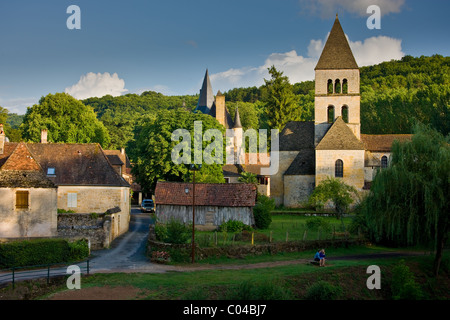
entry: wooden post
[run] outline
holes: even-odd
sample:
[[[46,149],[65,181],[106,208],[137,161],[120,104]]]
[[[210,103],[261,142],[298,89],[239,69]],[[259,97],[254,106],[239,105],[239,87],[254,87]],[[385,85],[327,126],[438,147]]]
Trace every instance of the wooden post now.
[[[303,241],[305,241],[307,238],[307,230],[304,231]]]
[[[217,232],[216,230],[214,234],[215,240],[215,244],[217,247],[217,239],[218,235],[217,237]]]
[[[252,232],[251,244],[254,245],[254,232]]]
[[[273,231],[270,231],[270,233],[269,242],[272,243],[272,241]]]
[[[286,234],[286,242],[288,242],[288,240],[289,234],[287,229]]]

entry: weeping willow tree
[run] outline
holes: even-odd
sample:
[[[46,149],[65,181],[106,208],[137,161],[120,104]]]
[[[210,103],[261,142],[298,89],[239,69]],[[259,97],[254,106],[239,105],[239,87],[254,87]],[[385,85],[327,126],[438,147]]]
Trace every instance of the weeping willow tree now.
[[[373,240],[401,246],[416,245],[433,245],[435,249],[434,274],[438,275],[444,247],[449,234],[449,217],[450,211],[449,202],[450,156],[449,136],[446,138],[436,131],[422,125],[416,125],[412,140],[403,143],[395,142],[392,147],[392,157],[390,166],[378,172],[373,181],[370,193],[364,200],[361,209],[365,217],[369,233]]]

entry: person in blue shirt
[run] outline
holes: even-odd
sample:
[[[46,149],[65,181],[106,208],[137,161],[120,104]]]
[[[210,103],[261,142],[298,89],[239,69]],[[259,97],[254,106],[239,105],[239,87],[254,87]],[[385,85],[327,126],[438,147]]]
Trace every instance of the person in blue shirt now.
[[[314,261],[319,262],[320,260],[320,250],[318,250],[314,256]]]
[[[320,264],[318,265],[324,267],[325,265],[325,251],[323,248],[319,253]]]

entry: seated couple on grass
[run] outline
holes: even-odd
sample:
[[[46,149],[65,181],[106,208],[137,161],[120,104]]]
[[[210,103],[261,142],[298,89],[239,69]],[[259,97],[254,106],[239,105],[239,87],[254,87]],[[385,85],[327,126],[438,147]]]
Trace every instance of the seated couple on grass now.
[[[314,257],[314,261],[319,262],[319,266],[325,266],[325,250],[323,249],[319,250],[321,251],[317,251]]]

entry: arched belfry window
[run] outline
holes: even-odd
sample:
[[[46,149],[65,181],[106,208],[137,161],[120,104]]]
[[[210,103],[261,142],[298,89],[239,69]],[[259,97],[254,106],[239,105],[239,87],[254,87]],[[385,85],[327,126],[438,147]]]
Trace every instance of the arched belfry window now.
[[[349,106],[346,105],[342,106],[341,111],[342,118],[344,121],[344,122],[348,123],[349,121],[348,107]]]
[[[335,82],[335,88],[334,92],[338,94],[341,93],[341,84],[339,79],[336,79]]]
[[[343,79],[342,86],[342,93],[344,94],[348,94],[348,83],[347,79]]]
[[[333,81],[330,79],[328,79],[327,86],[327,93],[329,94],[333,94]]]
[[[339,160],[336,160],[335,165],[335,177],[343,177],[343,161],[341,159],[337,159]]]
[[[387,168],[388,166],[388,158],[385,156],[384,155],[381,159],[381,168]]]
[[[329,123],[333,123],[334,121],[335,114],[335,110],[333,105],[329,105],[331,106],[328,106],[327,113],[327,118],[328,116],[327,121]]]

